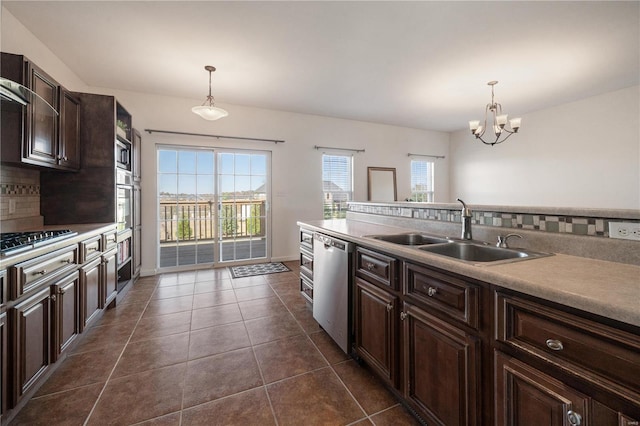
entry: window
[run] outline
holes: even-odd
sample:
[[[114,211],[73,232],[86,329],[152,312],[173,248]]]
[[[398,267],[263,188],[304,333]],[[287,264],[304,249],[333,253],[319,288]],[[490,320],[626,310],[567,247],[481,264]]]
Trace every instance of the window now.
[[[411,201],[424,202],[433,202],[434,198],[434,163],[429,161],[411,160]]]
[[[352,171],[353,157],[350,155],[333,155],[323,154],[322,159],[323,206],[325,219],[340,218],[346,217],[347,202],[353,199],[353,175]]]

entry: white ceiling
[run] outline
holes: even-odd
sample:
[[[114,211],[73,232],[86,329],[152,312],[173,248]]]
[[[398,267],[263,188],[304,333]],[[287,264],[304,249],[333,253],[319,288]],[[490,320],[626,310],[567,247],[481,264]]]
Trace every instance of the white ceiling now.
[[[203,66],[209,64],[219,68],[213,75],[213,94],[218,102],[392,124],[416,128],[449,131],[465,128],[468,120],[481,118],[491,94],[486,82],[497,79],[496,99],[511,116],[522,116],[524,129],[528,112],[639,84],[640,76],[640,2],[434,2],[256,2],[126,1],[122,2],[2,1],[3,5],[89,86],[167,95],[194,99],[194,105],[203,102],[208,90],[208,75]]]

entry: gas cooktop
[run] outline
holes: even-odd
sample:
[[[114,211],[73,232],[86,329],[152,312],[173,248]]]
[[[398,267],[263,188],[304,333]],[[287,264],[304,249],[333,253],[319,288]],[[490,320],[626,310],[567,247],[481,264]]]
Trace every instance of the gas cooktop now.
[[[0,254],[5,256],[22,252],[34,248],[39,247],[77,235],[77,232],[66,229],[62,230],[30,231],[22,232],[0,233]]]

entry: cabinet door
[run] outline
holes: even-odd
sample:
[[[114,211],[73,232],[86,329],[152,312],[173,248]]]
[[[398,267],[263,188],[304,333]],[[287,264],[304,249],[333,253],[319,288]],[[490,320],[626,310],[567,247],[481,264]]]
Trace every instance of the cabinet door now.
[[[404,395],[412,407],[418,411],[428,424],[452,426],[480,424],[479,405],[480,343],[479,339],[463,331],[428,314],[415,306],[405,303],[401,317],[403,322],[404,380]]]
[[[0,313],[0,421],[7,408],[7,359],[8,355],[7,340],[7,317],[6,312]]]
[[[80,332],[80,298],[79,271],[73,273],[62,280],[52,285],[52,296],[54,316],[54,342],[52,355],[53,361],[57,360],[58,356],[67,348]]]
[[[60,132],[58,161],[60,166],[67,169],[76,170],[80,169],[80,104],[78,100],[71,95],[71,93],[61,88],[60,101]]]
[[[103,273],[102,277],[104,284],[105,293],[103,307],[109,304],[116,298],[117,294],[117,250],[114,249],[102,255],[102,265]]]
[[[82,320],[80,326],[82,330],[86,328],[103,307],[103,296],[101,288],[102,258],[98,258],[84,266],[81,270],[81,302]]]
[[[13,346],[13,361],[12,365],[13,375],[13,405],[17,404],[21,397],[35,385],[49,367],[51,360],[51,343],[50,286],[46,287],[30,297],[14,306],[12,310],[14,336],[12,340]]]
[[[358,355],[384,379],[392,385],[397,387],[398,379],[397,332],[398,298],[392,294],[359,278],[356,278],[354,301],[355,305],[355,344]]]
[[[23,155],[26,162],[34,164],[45,165],[49,164],[56,165],[58,160],[58,117],[50,111],[49,107],[40,102],[34,102],[26,109],[27,113],[26,128],[27,126],[26,139],[23,148]],[[36,93],[54,108],[58,107],[58,88],[57,83],[36,66],[27,62],[29,81],[29,88]]]
[[[495,360],[495,409],[496,425],[521,426],[527,425],[548,426],[584,425],[589,423],[588,408],[589,398],[552,377],[547,375],[520,361],[496,351]]]

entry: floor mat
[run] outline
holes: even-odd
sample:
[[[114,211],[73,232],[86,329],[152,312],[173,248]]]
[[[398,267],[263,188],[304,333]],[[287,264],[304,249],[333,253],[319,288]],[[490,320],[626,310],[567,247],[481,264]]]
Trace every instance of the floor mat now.
[[[232,273],[233,278],[239,278],[259,275],[277,273],[291,271],[287,266],[280,262],[274,262],[272,263],[266,263],[250,265],[238,266],[230,267],[231,275]]]

